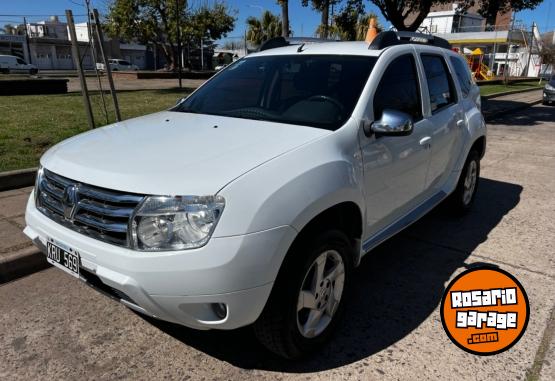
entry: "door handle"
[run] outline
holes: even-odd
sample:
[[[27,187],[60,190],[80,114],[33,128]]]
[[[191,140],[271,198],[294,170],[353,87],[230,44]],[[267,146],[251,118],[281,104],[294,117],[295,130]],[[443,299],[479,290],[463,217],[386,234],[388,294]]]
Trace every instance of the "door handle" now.
[[[431,146],[431,137],[427,136],[420,139],[419,144],[425,148],[425,149],[429,149]]]
[[[461,127],[464,126],[464,120],[462,119],[458,120],[456,123],[457,127]]]

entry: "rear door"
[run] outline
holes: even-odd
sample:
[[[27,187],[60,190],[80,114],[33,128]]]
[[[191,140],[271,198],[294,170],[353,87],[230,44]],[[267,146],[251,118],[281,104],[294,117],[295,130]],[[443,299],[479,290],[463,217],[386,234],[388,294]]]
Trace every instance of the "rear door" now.
[[[426,182],[426,188],[432,193],[442,187],[453,169],[461,148],[462,140],[462,130],[465,125],[464,112],[459,102],[457,90],[455,83],[444,55],[440,53],[430,53],[426,52],[420,54],[427,90],[424,101],[429,104],[428,113],[425,117],[429,123],[431,138],[431,159]]]

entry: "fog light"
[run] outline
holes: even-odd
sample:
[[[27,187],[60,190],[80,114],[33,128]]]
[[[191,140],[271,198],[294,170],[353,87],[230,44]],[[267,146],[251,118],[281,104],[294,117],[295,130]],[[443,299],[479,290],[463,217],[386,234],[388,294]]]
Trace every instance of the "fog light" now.
[[[221,320],[223,320],[227,315],[227,308],[226,304],[222,303],[212,303],[212,308],[217,317]]]

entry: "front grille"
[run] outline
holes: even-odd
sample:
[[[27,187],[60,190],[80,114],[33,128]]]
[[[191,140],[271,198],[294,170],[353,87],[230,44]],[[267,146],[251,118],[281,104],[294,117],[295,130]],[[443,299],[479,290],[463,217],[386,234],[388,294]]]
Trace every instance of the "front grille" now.
[[[143,200],[144,196],[105,189],[81,183],[58,175],[44,169],[37,181],[37,192],[36,199],[37,207],[43,214],[62,225],[87,236],[106,242],[120,246],[129,247],[128,226],[129,220],[135,208]]]

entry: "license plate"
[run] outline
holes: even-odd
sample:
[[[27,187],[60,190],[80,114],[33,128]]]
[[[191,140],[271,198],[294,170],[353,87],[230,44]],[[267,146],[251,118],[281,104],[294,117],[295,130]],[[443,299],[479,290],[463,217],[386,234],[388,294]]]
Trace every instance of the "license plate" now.
[[[67,250],[60,247],[49,241],[47,243],[47,261],[51,264],[58,268],[75,277],[79,278],[79,253],[71,248]]]

